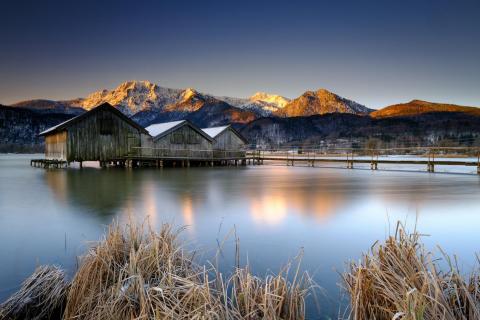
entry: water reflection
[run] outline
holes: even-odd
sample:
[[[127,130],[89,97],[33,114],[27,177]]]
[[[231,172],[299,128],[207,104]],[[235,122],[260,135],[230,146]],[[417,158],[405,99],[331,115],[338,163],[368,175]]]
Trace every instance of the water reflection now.
[[[192,198],[189,196],[185,195],[181,200],[182,213],[183,219],[186,225],[190,226],[194,226],[195,222],[194,219],[194,215],[192,202]]]
[[[252,199],[251,204],[251,209],[250,209],[253,221],[256,223],[261,225],[266,223],[272,225],[277,224],[281,222],[286,218],[287,214],[287,199],[285,196],[276,194],[278,195],[266,195],[256,198]]]
[[[117,213],[119,209],[124,207],[126,202],[131,198],[132,194],[139,192],[140,182],[133,176],[131,171],[123,170],[102,170],[90,168],[80,170],[75,169],[67,170],[60,170],[46,171],[44,177],[46,182],[55,198],[59,201],[74,206],[79,206],[96,215],[105,216],[109,216]]]
[[[343,269],[345,261],[358,258],[361,252],[368,250],[374,241],[384,238],[388,231],[388,221],[393,224],[409,215],[414,222],[416,212],[419,211],[418,229],[433,236],[427,239],[429,244],[440,244],[450,253],[455,253],[468,262],[474,261],[480,238],[480,177],[473,175],[430,174],[426,173],[289,167],[259,166],[243,168],[202,168],[150,170],[99,169],[91,168],[47,171],[29,167],[28,160],[36,156],[14,156],[0,162],[0,243],[7,244],[0,247],[0,301],[12,291],[1,291],[1,288],[14,288],[40,263],[56,263],[74,271],[77,256],[84,252],[86,241],[100,239],[106,225],[114,218],[124,221],[133,218],[143,222],[148,219],[154,228],[165,222],[172,222],[178,225],[189,225],[184,237],[204,248],[216,250],[218,241],[234,227],[240,239],[242,252],[248,257],[254,271],[262,274],[270,269],[276,270],[301,249],[305,249],[304,267],[315,274],[315,278],[335,299],[338,288],[338,271]],[[225,246],[223,266],[228,267],[234,265],[234,255],[228,249],[235,246],[233,242]],[[332,306],[333,313],[339,306]]]

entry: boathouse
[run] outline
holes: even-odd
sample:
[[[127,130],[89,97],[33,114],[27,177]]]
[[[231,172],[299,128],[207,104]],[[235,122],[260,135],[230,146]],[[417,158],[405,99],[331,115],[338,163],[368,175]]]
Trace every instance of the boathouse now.
[[[142,157],[152,157],[165,159],[170,158],[180,159],[184,158],[193,159],[211,159],[213,155],[213,139],[203,131],[192,123],[185,120],[153,124],[145,128],[152,138],[150,142],[145,141],[142,145]]]
[[[40,133],[39,136],[45,137],[45,158],[48,160],[57,160],[69,162],[77,161],[81,163],[83,161],[100,161],[101,164],[110,161],[120,160],[129,155],[132,151],[141,146],[142,141],[148,140],[149,136],[147,131],[141,126],[107,103],[103,103],[89,111],[57,125]]]
[[[246,139],[236,130],[230,125],[207,128],[201,129],[214,140],[213,144],[213,148],[217,157],[231,157],[244,156],[246,147],[248,143]]]

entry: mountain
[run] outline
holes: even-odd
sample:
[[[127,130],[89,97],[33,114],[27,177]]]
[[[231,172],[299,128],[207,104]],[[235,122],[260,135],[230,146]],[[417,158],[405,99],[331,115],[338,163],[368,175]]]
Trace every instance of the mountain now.
[[[413,100],[406,103],[392,105],[373,112],[369,115],[375,118],[400,117],[416,116],[427,113],[455,112],[471,114],[471,115],[480,116],[480,108],[472,107],[462,106],[451,104],[436,103],[419,100]]]
[[[317,143],[342,140],[349,142],[375,138],[387,143],[429,145],[448,139],[457,139],[462,144],[480,141],[480,109],[476,108],[416,100],[406,103],[389,106],[383,109],[374,111],[364,106],[323,89],[306,92],[296,99],[290,100],[282,96],[258,92],[247,98],[221,97],[201,93],[192,88],[182,89],[173,89],[161,87],[148,81],[127,81],[112,90],[102,90],[91,94],[85,98],[61,101],[45,100],[31,100],[18,103],[10,107],[0,106],[0,151],[26,150],[32,146],[39,147],[43,142],[36,135],[41,131],[92,108],[100,103],[108,102],[145,127],[153,123],[187,119],[201,127],[218,126],[231,123],[245,135],[250,141],[265,145]]]
[[[194,89],[190,88],[186,88],[181,94],[181,98],[176,102],[170,104],[165,107],[163,111],[169,112],[173,112],[188,113],[196,111],[206,105],[212,105],[224,102],[213,97],[208,95],[201,94]]]
[[[87,97],[83,99],[79,99],[70,102],[70,104],[88,110],[102,103],[107,102],[114,106],[127,115],[142,125],[146,125],[157,122],[164,121],[172,121],[182,119],[186,119],[189,114],[198,111],[200,111],[191,117],[197,119],[202,119],[204,125],[209,124],[208,119],[212,119],[213,122],[224,124],[227,118],[233,121],[246,121],[246,119],[252,120],[257,116],[247,110],[238,109],[224,101],[213,96],[200,93],[194,89],[190,88],[184,89],[174,89],[161,87],[148,81],[128,81],[121,84],[116,88],[112,90],[102,90],[91,94]],[[215,110],[220,113],[216,116],[212,115]],[[224,97],[228,100],[235,100],[236,98],[228,98]]]
[[[161,110],[142,111],[134,115],[132,119],[145,126],[154,123],[184,119],[187,119],[202,127],[223,125],[230,123],[245,123],[253,120],[258,117],[255,113],[239,108],[233,106],[212,96],[202,94],[193,89],[189,88],[182,92],[178,101],[167,105]]]
[[[448,112],[441,113],[427,113],[412,117],[399,117],[377,118],[346,113],[332,113],[302,117],[281,118],[277,117],[260,118],[248,123],[241,128],[241,133],[251,142],[261,146],[298,145],[334,146],[349,148],[356,145],[361,146],[370,139],[377,139],[385,147],[401,147],[439,145],[450,146],[480,146],[480,117],[472,116],[468,113]]]
[[[259,116],[263,116],[264,117],[273,115],[276,112],[280,110],[291,101],[290,100],[282,96],[264,93],[265,92],[258,92],[249,98],[244,100],[238,107],[244,109],[249,110],[255,113]]]
[[[140,123],[147,123],[161,117],[167,120],[179,118],[188,113],[196,111],[205,105],[217,105],[220,101],[234,107],[253,113],[258,117],[275,116],[301,116],[334,112],[342,112],[358,114],[370,113],[370,109],[325,90],[319,90],[315,92],[308,91],[293,101],[282,96],[263,92],[258,92],[248,98],[219,97],[201,93],[192,88],[184,89],[174,89],[162,87],[148,81],[127,81],[112,90],[101,90],[93,93],[84,98],[65,101],[35,100],[20,102],[17,106],[52,112],[79,114],[83,110],[88,110],[104,102],[108,102],[130,117],[134,116]]]
[[[279,95],[270,94],[263,92],[258,92],[248,98],[236,98],[221,96],[223,97],[215,97],[218,99],[224,101],[233,106],[243,109],[248,110],[254,113],[260,117],[272,116],[276,112],[281,109],[290,102],[290,99],[284,97]]]
[[[236,125],[249,123],[259,117],[253,112],[232,106],[224,102],[219,102],[221,103],[209,104],[204,106],[196,111],[189,114],[186,118],[200,127],[209,127],[220,126],[228,124],[232,124]]]
[[[250,101],[255,102],[260,102],[265,103],[276,106],[278,108],[282,108],[286,106],[290,101],[290,99],[288,99],[282,96],[270,94],[268,94],[264,92],[257,92],[252,96],[250,97]]]
[[[364,115],[369,114],[372,110],[362,105],[350,100],[341,97],[324,89],[320,89],[316,91],[308,91],[290,102],[281,109],[275,112],[275,115],[283,117],[309,116],[330,113],[346,113]]]
[[[72,106],[72,103],[68,101],[58,101],[39,99],[34,100],[29,100],[20,102],[12,105],[12,107],[21,108],[38,111],[44,113],[59,113],[77,115],[82,113],[86,110],[82,109],[84,108]]]
[[[79,99],[76,105],[88,110],[102,103],[107,102],[116,107],[126,114],[131,116],[141,111],[150,110],[160,110],[168,104],[174,103],[178,101],[182,98],[182,94],[184,90],[178,89],[173,89],[161,87],[148,81],[128,81],[121,84],[116,88],[112,90],[103,90],[95,92],[83,99]]]

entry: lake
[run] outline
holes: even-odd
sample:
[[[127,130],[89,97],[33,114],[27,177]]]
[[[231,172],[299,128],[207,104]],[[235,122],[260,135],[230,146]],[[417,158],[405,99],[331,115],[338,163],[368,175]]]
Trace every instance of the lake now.
[[[68,269],[70,276],[75,271],[77,263],[76,257],[84,253],[93,240],[100,239],[107,225],[115,219],[126,223],[131,216],[140,221],[147,219],[157,229],[164,221],[187,227],[182,236],[191,248],[199,248],[203,260],[211,259],[217,250],[217,245],[234,228],[239,239],[242,261],[250,263],[254,272],[261,275],[269,270],[278,271],[280,267],[303,250],[304,254],[302,266],[312,274],[325,293],[319,297],[323,317],[317,317],[314,306],[309,306],[309,318],[334,317],[339,308],[339,301],[343,295],[339,288],[340,274],[348,261],[357,259],[377,240],[381,240],[394,231],[396,221],[402,220],[412,229],[417,219],[418,231],[430,235],[423,240],[433,251],[438,243],[446,252],[458,254],[460,266],[467,271],[473,268],[480,241],[480,175],[472,174],[477,168],[460,169],[459,173],[427,173],[424,168],[404,166],[399,170],[352,170],[329,167],[291,167],[272,165],[240,167],[139,169],[130,170],[114,168],[100,169],[95,167],[48,170],[30,167],[29,160],[42,155],[0,155],[0,302],[7,298],[39,264],[56,264]],[[220,267],[227,268],[234,264],[234,240],[231,236],[225,243]]]

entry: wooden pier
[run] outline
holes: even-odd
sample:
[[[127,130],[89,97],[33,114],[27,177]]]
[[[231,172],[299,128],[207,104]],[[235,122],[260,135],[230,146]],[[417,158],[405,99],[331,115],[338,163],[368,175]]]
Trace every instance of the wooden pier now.
[[[294,166],[299,163],[312,167],[324,163],[344,164],[346,168],[353,169],[358,165],[369,165],[371,170],[378,170],[379,165],[392,168],[401,165],[415,165],[424,166],[427,172],[435,172],[436,166],[453,166],[476,167],[476,172],[480,175],[480,148],[425,148],[358,150],[353,149],[301,150],[252,150],[248,151],[210,150],[177,150],[150,148],[135,147],[127,156],[107,160],[99,161],[100,167],[123,167],[127,168],[150,167],[200,167],[262,165],[266,161],[271,162],[282,163],[288,166]],[[33,167],[52,168],[63,168],[68,167],[70,163],[62,160],[35,159],[30,161]],[[392,158],[392,156],[403,156],[403,158]],[[79,162],[81,168],[83,162]]]
[[[128,155],[121,157],[117,157],[107,160],[98,160],[100,168],[113,167],[138,168],[141,167],[156,167],[160,168],[167,167],[202,167],[225,166],[245,166],[249,162],[254,160],[247,158],[245,151],[235,150],[202,150],[172,149],[158,148],[132,147]],[[46,168],[64,168],[69,166],[71,162],[61,160],[39,159],[31,160],[31,166]],[[83,161],[77,161],[81,169],[83,166]]]
[[[30,161],[30,165],[34,167],[49,168],[64,168],[68,167],[68,161],[49,159],[33,159]]]
[[[399,165],[420,165],[425,166],[427,172],[435,172],[435,166],[456,166],[477,167],[476,173],[480,175],[480,148],[468,148],[458,147],[454,148],[428,147],[426,148],[405,148],[364,150],[346,149],[294,150],[277,149],[269,150],[255,150],[247,152],[247,158],[255,164],[263,164],[264,161],[283,163],[287,166],[293,166],[297,163],[302,163],[312,167],[316,164],[325,163],[336,163],[345,164],[346,169],[354,169],[356,164],[369,164],[371,170],[378,170],[379,164],[392,166]],[[402,156],[406,157],[402,159],[389,159],[388,156]]]

